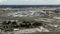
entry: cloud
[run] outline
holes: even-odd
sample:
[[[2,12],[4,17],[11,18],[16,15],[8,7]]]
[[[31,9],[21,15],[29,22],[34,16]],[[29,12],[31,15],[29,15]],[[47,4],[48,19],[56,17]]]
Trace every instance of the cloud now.
[[[8,0],[0,0],[0,2],[4,2]]]
[[[0,0],[0,2],[3,2],[1,3],[0,4],[20,4],[18,5],[23,4],[33,4],[31,5],[35,4],[33,5],[38,4],[38,5],[43,4],[60,4],[60,0]]]

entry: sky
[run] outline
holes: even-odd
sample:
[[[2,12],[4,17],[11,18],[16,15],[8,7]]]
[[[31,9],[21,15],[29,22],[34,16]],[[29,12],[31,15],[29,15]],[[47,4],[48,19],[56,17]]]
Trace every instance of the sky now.
[[[0,5],[60,5],[60,0],[0,0]]]

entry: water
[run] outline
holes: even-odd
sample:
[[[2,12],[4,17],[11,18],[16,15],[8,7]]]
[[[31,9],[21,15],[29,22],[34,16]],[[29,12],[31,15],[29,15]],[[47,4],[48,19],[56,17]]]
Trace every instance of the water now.
[[[0,7],[6,8],[7,7],[18,8],[22,8],[33,7],[60,7],[60,5],[0,5]]]

